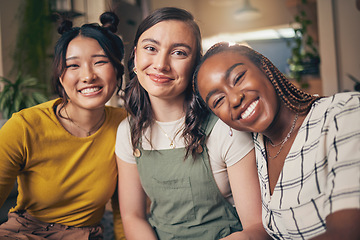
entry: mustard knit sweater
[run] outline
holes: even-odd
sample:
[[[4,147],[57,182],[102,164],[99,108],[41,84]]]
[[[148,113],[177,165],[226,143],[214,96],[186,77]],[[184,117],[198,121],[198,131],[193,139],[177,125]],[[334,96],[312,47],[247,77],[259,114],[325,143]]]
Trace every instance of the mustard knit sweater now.
[[[41,221],[79,227],[93,225],[99,223],[104,212],[105,205],[114,194],[117,183],[117,169],[114,151],[116,130],[120,121],[126,117],[126,113],[123,109],[106,106],[106,120],[100,129],[94,134],[85,138],[75,137],[65,130],[57,119],[53,107],[60,103],[60,98],[21,111],[13,115],[0,130],[0,207],[11,190],[15,180],[17,177],[19,194],[17,201],[17,205],[10,211],[25,210],[33,216]],[[117,202],[112,205],[118,207]]]

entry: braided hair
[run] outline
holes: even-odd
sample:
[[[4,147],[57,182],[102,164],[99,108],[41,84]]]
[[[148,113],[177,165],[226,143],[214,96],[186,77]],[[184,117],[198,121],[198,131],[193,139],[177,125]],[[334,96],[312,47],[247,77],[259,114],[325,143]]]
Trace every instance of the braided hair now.
[[[200,96],[198,89],[197,80],[198,71],[204,62],[210,57],[219,53],[226,51],[230,51],[235,52],[250,59],[258,68],[262,70],[274,87],[276,92],[279,97],[283,102],[287,108],[294,112],[303,113],[307,112],[311,107],[312,103],[316,100],[320,98],[320,96],[312,95],[303,91],[290,82],[278,69],[268,58],[256,51],[246,46],[240,45],[231,45],[226,42],[222,42],[214,45],[208,50],[197,67],[194,74],[193,81],[193,90]]]
[[[95,39],[102,48],[116,70],[118,83],[117,84],[118,89],[117,92],[121,89],[122,81],[122,77],[124,73],[124,67],[121,61],[123,60],[124,54],[124,46],[120,37],[115,34],[119,23],[119,19],[115,13],[111,12],[104,12],[100,17],[101,27],[98,23],[85,24],[80,27],[73,27],[72,21],[66,20],[62,21],[58,28],[58,33],[62,35],[58,40],[55,46],[53,66],[53,75],[52,80],[54,91],[62,98],[63,102],[62,109],[69,102],[68,98],[64,88],[60,82],[60,78],[66,69],[66,54],[69,43],[75,38],[79,36]]]

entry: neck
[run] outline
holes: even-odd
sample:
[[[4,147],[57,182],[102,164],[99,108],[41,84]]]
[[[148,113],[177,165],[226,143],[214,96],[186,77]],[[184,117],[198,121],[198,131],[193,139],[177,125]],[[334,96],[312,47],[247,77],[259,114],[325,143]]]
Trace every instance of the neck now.
[[[168,122],[175,121],[179,119],[185,115],[185,105],[184,107],[185,102],[184,97],[181,97],[181,98],[173,100],[164,100],[154,99],[150,99],[154,116],[157,121],[164,122]]]
[[[102,108],[91,110],[76,107],[69,103],[63,108],[60,107],[58,108],[61,114],[57,114],[65,118],[59,118],[63,126],[71,133],[76,136],[81,137],[89,136],[96,132],[102,125],[105,120],[105,106]]]
[[[296,135],[297,131],[305,117],[304,115],[298,115],[294,112],[290,111],[291,110],[284,106],[282,106],[278,112],[277,115],[274,120],[270,127],[263,133],[273,144],[277,144],[281,142],[286,138],[290,131],[292,132],[292,135]]]

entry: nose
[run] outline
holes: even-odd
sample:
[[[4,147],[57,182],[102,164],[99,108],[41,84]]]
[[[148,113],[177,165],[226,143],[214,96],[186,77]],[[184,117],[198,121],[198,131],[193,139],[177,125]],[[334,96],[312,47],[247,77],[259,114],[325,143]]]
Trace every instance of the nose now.
[[[228,96],[231,109],[232,108],[238,108],[241,104],[244,97],[244,94],[241,92],[233,90],[231,90],[228,92]]]
[[[168,55],[164,52],[156,55],[154,61],[154,68],[159,71],[169,71],[170,69],[169,60]]]
[[[93,70],[90,66],[83,66],[81,70],[80,80],[83,82],[88,82],[88,83],[93,81],[94,80],[96,76]]]
[[[237,119],[238,117],[239,112],[238,108],[240,107],[244,97],[243,93],[236,91],[232,90],[234,91],[230,91],[228,94],[230,109],[230,113],[231,119]]]

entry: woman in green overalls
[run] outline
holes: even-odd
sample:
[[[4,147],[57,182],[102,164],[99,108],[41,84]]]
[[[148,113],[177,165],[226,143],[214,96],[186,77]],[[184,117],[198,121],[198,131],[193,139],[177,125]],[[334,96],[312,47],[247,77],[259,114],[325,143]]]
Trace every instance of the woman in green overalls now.
[[[261,205],[258,179],[251,136],[245,133],[229,130],[223,122],[200,106],[192,91],[191,80],[194,69],[201,57],[201,38],[200,31],[191,14],[184,10],[176,8],[163,8],[155,11],[141,23],[136,34],[133,50],[128,63],[130,81],[125,90],[125,105],[130,114],[129,118],[123,121],[119,126],[117,134],[116,151],[119,174],[119,199],[125,233],[127,240],[138,239],[199,239],[203,240],[224,239],[264,239],[268,238],[261,224]],[[150,212],[147,212],[146,201],[148,196],[151,202]]]

